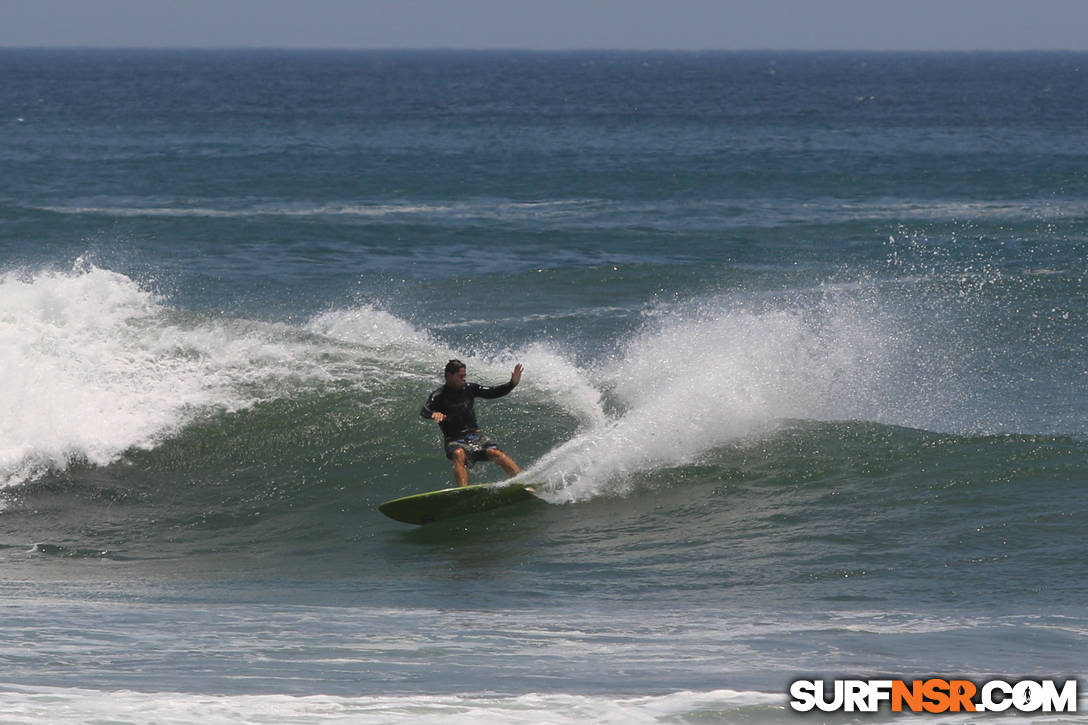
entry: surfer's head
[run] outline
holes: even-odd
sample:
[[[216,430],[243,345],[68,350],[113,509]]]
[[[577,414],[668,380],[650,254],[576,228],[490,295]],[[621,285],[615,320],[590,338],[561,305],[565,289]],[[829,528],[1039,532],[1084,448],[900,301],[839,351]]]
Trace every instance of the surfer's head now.
[[[465,387],[467,378],[467,370],[465,364],[459,360],[455,359],[450,359],[446,365],[444,370],[445,376],[445,383],[447,387],[458,390]]]

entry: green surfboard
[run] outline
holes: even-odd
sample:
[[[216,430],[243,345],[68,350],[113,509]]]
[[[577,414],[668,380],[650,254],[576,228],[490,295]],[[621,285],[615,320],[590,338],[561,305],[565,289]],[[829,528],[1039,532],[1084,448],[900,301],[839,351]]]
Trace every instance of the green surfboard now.
[[[529,500],[535,497],[532,487],[521,483],[497,484],[492,483],[450,488],[407,496],[386,502],[378,506],[381,512],[392,519],[411,524],[425,524],[449,518],[493,509]]]

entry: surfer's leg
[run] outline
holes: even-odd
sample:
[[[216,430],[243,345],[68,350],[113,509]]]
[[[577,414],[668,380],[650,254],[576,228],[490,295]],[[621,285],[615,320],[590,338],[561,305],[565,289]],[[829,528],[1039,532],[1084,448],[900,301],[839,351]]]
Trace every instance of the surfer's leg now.
[[[508,475],[508,477],[512,477],[520,473],[520,469],[516,463],[508,456],[499,449],[494,447],[486,449],[486,453],[488,459],[498,464]]]
[[[453,465],[456,486],[463,487],[468,485],[468,474],[466,464],[466,453],[464,448],[458,447],[452,451],[451,458]]]

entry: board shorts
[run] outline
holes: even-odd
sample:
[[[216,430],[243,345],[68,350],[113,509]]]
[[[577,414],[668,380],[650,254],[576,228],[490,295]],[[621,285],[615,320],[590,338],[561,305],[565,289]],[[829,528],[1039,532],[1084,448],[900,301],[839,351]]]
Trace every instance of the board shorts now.
[[[445,452],[448,459],[452,460],[456,449],[461,448],[465,450],[466,456],[466,467],[471,468],[474,463],[487,459],[487,450],[492,449],[498,449],[498,445],[489,437],[485,434],[479,432],[456,439],[450,439],[445,442]]]

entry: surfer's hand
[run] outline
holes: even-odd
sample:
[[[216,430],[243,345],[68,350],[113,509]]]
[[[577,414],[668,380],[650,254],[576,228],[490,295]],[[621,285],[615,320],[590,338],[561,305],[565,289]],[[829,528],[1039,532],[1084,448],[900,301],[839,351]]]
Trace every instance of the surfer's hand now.
[[[523,366],[519,363],[520,364],[516,364],[511,377],[511,381],[516,385],[520,383],[521,378],[523,370]]]
[[[433,421],[440,423],[446,419],[446,415],[440,412],[434,412],[431,417]]]

